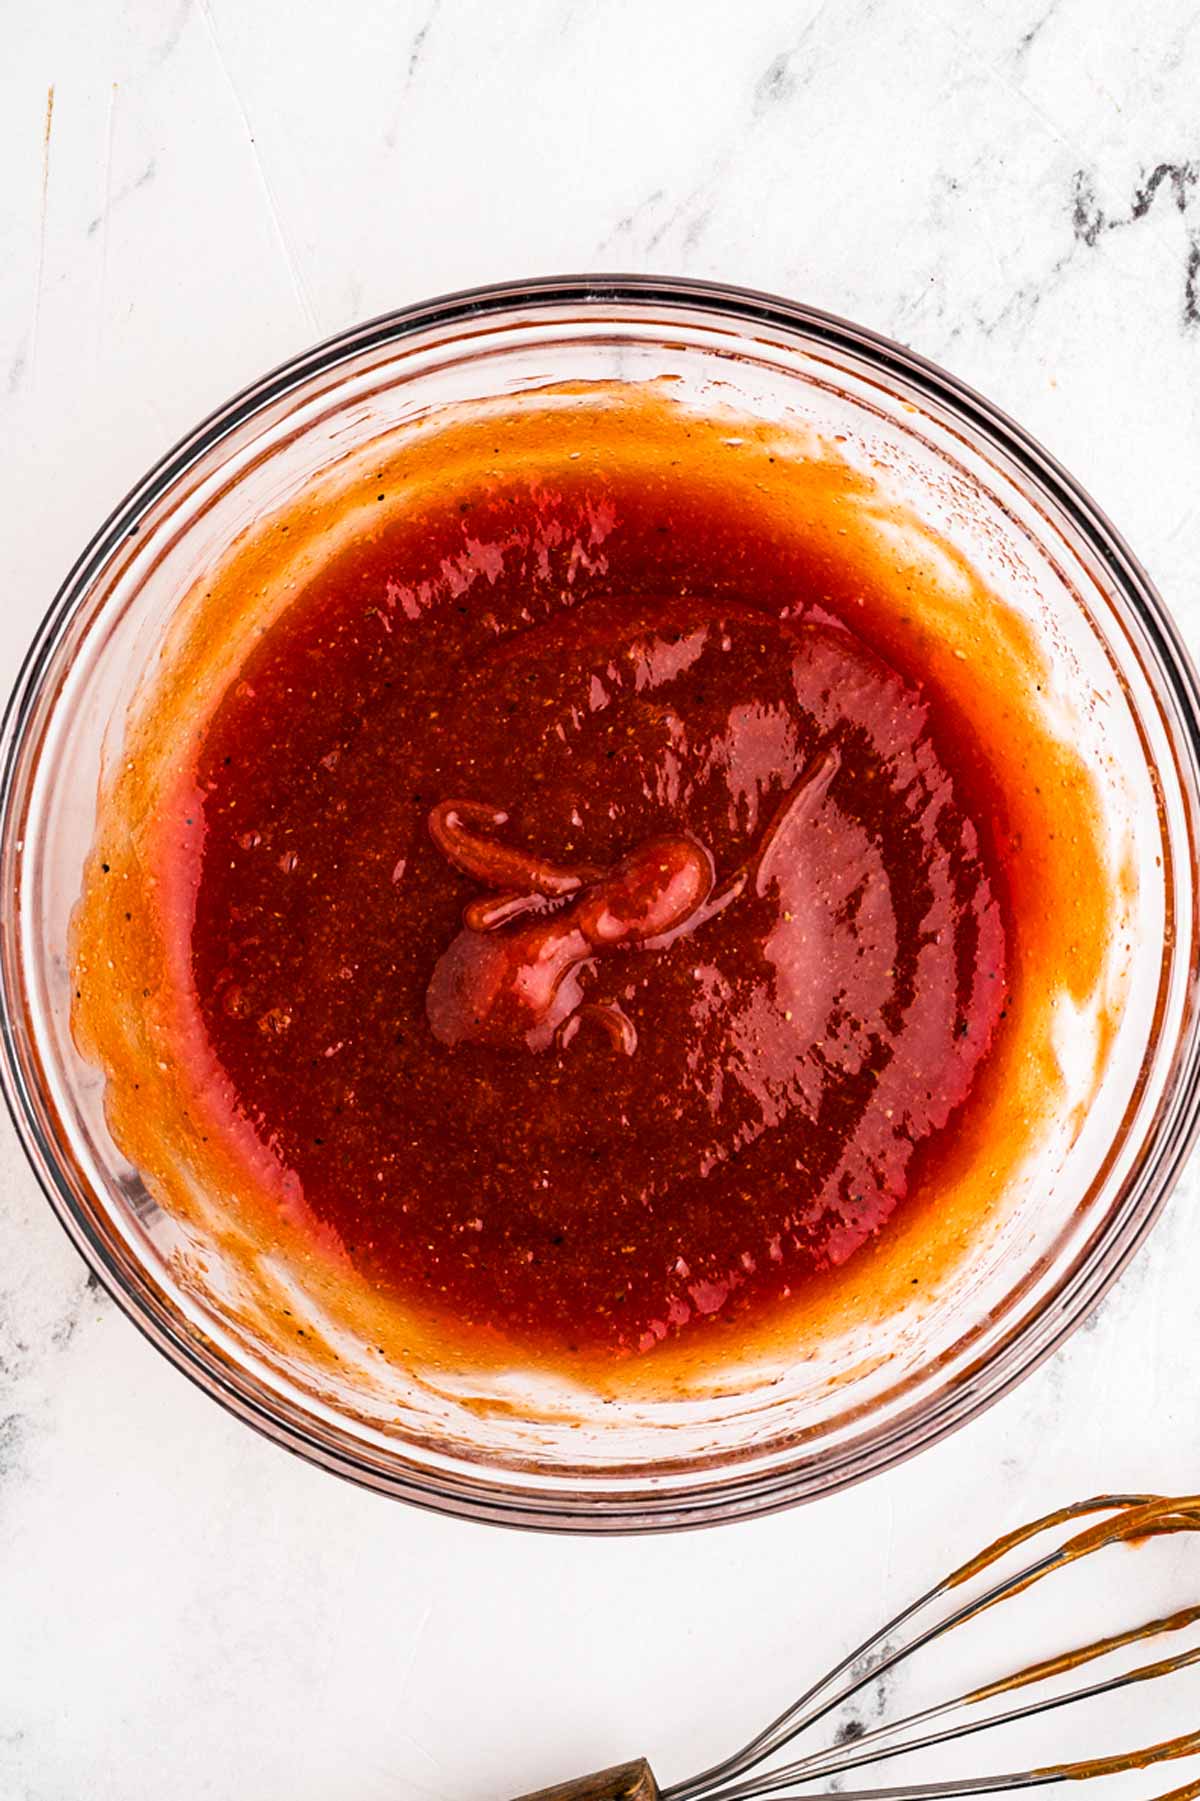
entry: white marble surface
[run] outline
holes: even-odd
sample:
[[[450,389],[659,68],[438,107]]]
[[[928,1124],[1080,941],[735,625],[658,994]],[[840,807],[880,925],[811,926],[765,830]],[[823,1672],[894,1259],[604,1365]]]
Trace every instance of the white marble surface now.
[[[596,267],[696,273],[791,292],[900,337],[996,397],[1072,467],[1118,521],[1200,645],[1200,22],[1185,0],[1106,8],[1085,0],[905,4],[900,0],[391,0],[88,0],[0,6],[0,672],[6,680],[76,548],[147,463],[204,412],[266,366],[361,316],[485,278]],[[502,1796],[645,1748],[668,1776],[697,1763],[950,1556],[1042,1506],[1101,1487],[1199,1487],[1200,1367],[1194,1354],[1200,1227],[1194,1166],[1145,1251],[1086,1331],[990,1414],[915,1463],[813,1510],[677,1539],[585,1543],[518,1536],[431,1518],[350,1489],[267,1446],[190,1389],[90,1285],[30,1179],[5,1121],[0,1129],[0,1797],[3,1801]]]

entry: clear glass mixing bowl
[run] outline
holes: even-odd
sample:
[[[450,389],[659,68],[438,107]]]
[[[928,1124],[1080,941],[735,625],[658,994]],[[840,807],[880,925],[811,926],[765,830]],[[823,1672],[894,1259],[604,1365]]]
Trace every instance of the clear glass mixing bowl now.
[[[1144,1237],[1180,1169],[1197,1123],[1197,686],[1186,652],[1146,574],[1096,506],[1052,459],[1000,412],[937,368],[865,330],[795,303],[715,285],[628,277],[559,279],[489,288],[407,309],[346,333],[273,372],[212,416],[147,475],[81,554],[45,619],[21,673],[3,725],[0,854],[4,1090],[30,1160],[69,1235],[127,1314],[180,1369],[247,1422],[317,1463],[388,1493],[446,1511],[513,1524],[576,1530],[660,1529],[740,1517],[826,1493],[904,1458],[970,1418],[1044,1358],[1092,1309]],[[960,548],[1025,620],[1052,671],[1064,723],[1097,776],[1107,821],[1135,859],[1140,879],[1130,919],[1128,993],[1101,1090],[1081,1129],[1044,1146],[934,1305],[896,1314],[867,1347],[853,1342],[690,1392],[610,1401],[557,1392],[522,1370],[496,1372],[490,1395],[452,1377],[395,1372],[387,1393],[348,1370],[339,1388],[302,1360],[267,1357],[239,1311],[236,1276],[198,1250],[125,1160],[106,1129],[102,1077],[79,1056],[69,1028],[68,926],[95,823],[98,781],[120,746],[124,715],[194,580],[241,532],[347,453],[402,432],[444,407],[597,379],[635,383],[666,375],[681,406],[712,406],[833,436]]]

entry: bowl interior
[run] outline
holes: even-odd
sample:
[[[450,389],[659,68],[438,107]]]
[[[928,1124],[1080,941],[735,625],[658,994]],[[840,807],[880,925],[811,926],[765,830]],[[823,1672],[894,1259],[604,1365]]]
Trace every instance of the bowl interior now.
[[[993,414],[902,353],[814,315],[701,292],[560,290],[463,302],[397,318],[323,348],[236,401],[152,474],[80,560],[37,642],[8,716],[3,826],[5,1027],[9,1090],[30,1155],[67,1225],[140,1324],[193,1376],[256,1424],[339,1471],[433,1505],[514,1521],[583,1526],[663,1525],[720,1517],[822,1492],[913,1450],[1001,1391],[1083,1316],[1138,1242],[1174,1174],[1191,1130],[1195,1080],[1193,831],[1196,803],[1192,678],[1141,572],[1066,479]],[[267,1347],[242,1272],[167,1211],[110,1138],[101,1077],[71,1040],[68,935],[102,782],[121,755],[127,713],[153,672],[197,578],[251,525],[369,446],[393,447],[450,408],[554,404],[564,411],[594,383],[668,383],[674,408],[774,425],[790,443],[833,442],[928,534],[963,554],[1029,632],[1043,659],[1045,716],[1084,760],[1098,789],[1119,910],[1104,979],[1085,1007],[1062,1006],[1055,1030],[1066,1099],[946,1280],[878,1321],[657,1391],[611,1395],[530,1370],[389,1369],[383,1376],[351,1334],[339,1336],[339,1373]],[[1096,1045],[1111,1038],[1097,1087]]]

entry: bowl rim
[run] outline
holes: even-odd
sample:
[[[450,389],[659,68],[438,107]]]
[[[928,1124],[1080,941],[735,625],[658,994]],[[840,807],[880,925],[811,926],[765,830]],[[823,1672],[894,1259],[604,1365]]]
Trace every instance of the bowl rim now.
[[[511,1489],[479,1476],[402,1463],[387,1472],[305,1429],[299,1409],[291,1419],[282,1396],[269,1406],[175,1322],[145,1271],[131,1276],[82,1210],[62,1169],[60,1153],[41,1126],[19,1044],[7,949],[0,961],[0,1088],[28,1162],[55,1214],[95,1278],[144,1336],[199,1388],[270,1441],[357,1484],[437,1512],[527,1529],[627,1534],[703,1526],[760,1515],[838,1491],[904,1461],[978,1416],[1051,1355],[1097,1305],[1141,1246],[1165,1204],[1200,1130],[1200,1019],[1195,1005],[1198,917],[1193,907],[1189,1011],[1181,1025],[1177,1070],[1152,1129],[1153,1156],[1138,1173],[1101,1255],[1083,1259],[1052,1297],[1055,1317],[1036,1333],[1030,1321],[946,1393],[838,1452],[817,1480],[804,1456],[782,1469],[708,1476],[681,1491],[623,1489],[618,1495]],[[735,284],[673,276],[586,273],[490,283],[397,308],[323,339],[246,385],[175,443],[123,497],[77,555],[34,634],[0,720],[0,868],[4,885],[6,938],[18,911],[12,885],[16,778],[30,718],[59,643],[103,567],[156,501],[201,457],[265,407],[354,356],[399,343],[418,332],[567,306],[581,310],[644,306],[712,314],[736,325],[797,332],[816,345],[865,357],[874,368],[909,382],[1010,458],[1066,514],[1132,608],[1168,691],[1195,785],[1200,787],[1200,681],[1180,633],[1149,575],[1105,513],[1060,462],[1004,411],[957,377],[893,339],[823,309]]]

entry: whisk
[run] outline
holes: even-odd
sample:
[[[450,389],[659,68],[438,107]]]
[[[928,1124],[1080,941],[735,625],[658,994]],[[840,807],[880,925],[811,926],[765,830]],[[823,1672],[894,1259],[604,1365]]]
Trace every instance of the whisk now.
[[[1084,1643],[928,1706],[779,1764],[772,1761],[853,1697],[869,1689],[934,1642],[1079,1560],[1117,1545],[1200,1529],[1200,1496],[1109,1495],[1075,1503],[1005,1535],[930,1589],[848,1655],[738,1751],[692,1777],[661,1789],[644,1757],[540,1791],[521,1801],[758,1801],[804,1787],[810,1800],[836,1791],[839,1801],[939,1801],[1116,1774],[1200,1753],[1200,1729],[1138,1748],[987,1776],[850,1790],[840,1786],[844,1775],[901,1755],[932,1750],[979,1733],[1170,1675],[1200,1661],[1200,1645],[1107,1675],[1093,1667],[1087,1679],[1048,1693],[1048,1686],[1137,1644],[1181,1631],[1200,1620],[1199,1604]],[[1002,1579],[993,1567],[1033,1541],[1069,1527],[1068,1535]],[[1155,1801],[1190,1801],[1200,1794],[1200,1778],[1157,1797]],[[1073,1527],[1091,1516],[1105,1516],[1078,1530]]]

